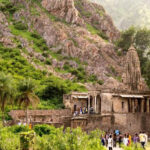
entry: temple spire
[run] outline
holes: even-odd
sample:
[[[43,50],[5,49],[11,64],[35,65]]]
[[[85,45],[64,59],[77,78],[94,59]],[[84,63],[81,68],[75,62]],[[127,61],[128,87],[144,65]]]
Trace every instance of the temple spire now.
[[[132,44],[129,49],[126,56],[125,69],[125,84],[128,84],[126,85],[130,88],[129,89],[133,91],[134,90],[138,90],[138,86],[141,80],[141,71],[139,58],[136,50],[133,45],[134,44]]]

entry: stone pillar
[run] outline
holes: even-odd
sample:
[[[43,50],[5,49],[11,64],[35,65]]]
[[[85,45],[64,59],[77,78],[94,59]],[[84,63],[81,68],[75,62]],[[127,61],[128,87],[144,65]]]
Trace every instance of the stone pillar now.
[[[139,100],[135,99],[135,112],[138,112],[138,101]]]
[[[88,115],[90,112],[90,95],[88,98]]]
[[[132,99],[130,97],[129,102],[130,112],[132,112]]]
[[[147,112],[148,114],[150,110],[149,109],[149,97],[147,100]]]
[[[144,99],[141,99],[141,111],[143,114],[144,110]]]
[[[132,99],[132,111],[134,114],[135,110],[135,105],[134,101],[136,100]]]
[[[95,114],[97,110],[96,109],[96,105],[97,99],[95,95]]]

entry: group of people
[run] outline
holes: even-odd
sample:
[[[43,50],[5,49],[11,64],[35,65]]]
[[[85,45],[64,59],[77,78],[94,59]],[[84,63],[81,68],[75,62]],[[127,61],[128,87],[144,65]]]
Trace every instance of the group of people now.
[[[87,114],[88,112],[88,108],[86,107],[82,107],[84,108],[80,107],[80,108],[77,112],[77,110],[73,112],[75,113],[72,115],[77,116],[81,114]],[[90,111],[89,112],[90,114],[94,113],[94,111],[93,107],[90,107]]]
[[[140,142],[141,143],[141,147],[144,149],[145,149],[145,145],[146,145],[148,141],[148,137],[146,133],[144,132],[140,132],[139,134],[135,134],[133,137],[129,134],[125,134],[123,135],[119,132],[118,131],[117,129],[113,134],[111,133],[109,133],[105,132],[107,133],[103,136],[101,138],[102,145],[108,147],[109,150],[113,150],[113,147],[116,147],[118,145],[120,148],[122,144],[126,146],[130,146],[132,142],[135,144],[136,147],[138,145],[136,144]]]

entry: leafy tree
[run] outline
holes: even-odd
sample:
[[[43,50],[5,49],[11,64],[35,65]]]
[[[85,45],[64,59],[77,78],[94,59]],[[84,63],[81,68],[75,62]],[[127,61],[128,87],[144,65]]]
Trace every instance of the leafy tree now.
[[[141,70],[142,74],[146,81],[149,86],[150,86],[150,72],[149,74],[150,66],[150,61],[149,57],[150,51],[150,30],[146,28],[136,28],[132,27],[126,30],[127,31],[122,32],[121,37],[117,42],[116,45],[119,47],[117,48],[122,48],[122,50],[126,52],[129,48],[132,43],[135,47],[138,53],[141,65]]]
[[[5,107],[6,103],[11,102],[12,102],[13,98],[14,98],[15,88],[12,77],[9,75],[7,75],[2,72],[0,74],[0,105],[2,113],[2,117],[3,123],[4,125],[4,115]]]
[[[128,50],[130,46],[133,41],[133,40],[135,33],[136,29],[134,27],[130,27],[130,28],[126,30],[121,33],[121,37],[116,43],[117,46],[121,48],[122,48],[123,51],[127,51]]]
[[[33,106],[31,107],[36,107],[40,100],[39,99],[35,94],[34,91],[36,86],[35,85],[33,81],[29,78],[30,79],[25,79],[21,81],[20,82],[18,87],[19,89],[20,95],[19,93],[18,101],[20,105],[23,105],[26,110],[26,122],[28,125],[28,108],[31,104]]]

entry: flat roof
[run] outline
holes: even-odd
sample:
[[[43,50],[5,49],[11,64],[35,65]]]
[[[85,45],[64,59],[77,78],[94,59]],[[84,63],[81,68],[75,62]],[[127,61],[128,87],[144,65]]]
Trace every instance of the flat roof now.
[[[88,96],[76,96],[74,95],[71,97],[76,98],[80,98],[80,99],[84,98],[88,98]]]
[[[121,94],[120,97],[127,98],[144,98],[144,96],[142,95],[134,95],[130,94],[132,95]]]

